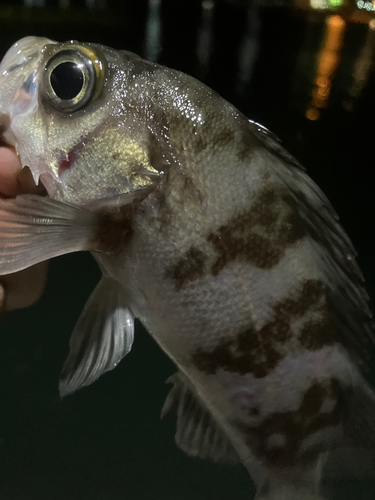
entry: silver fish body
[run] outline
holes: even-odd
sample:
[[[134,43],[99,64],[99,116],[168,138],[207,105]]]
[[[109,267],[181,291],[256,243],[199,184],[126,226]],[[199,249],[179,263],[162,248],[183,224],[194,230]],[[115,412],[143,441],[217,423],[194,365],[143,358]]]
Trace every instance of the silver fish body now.
[[[209,88],[189,76],[146,61],[133,54],[93,44],[59,43],[28,37],[9,50],[0,67],[0,116],[4,138],[16,147],[22,161],[46,187],[50,199],[26,195],[0,203],[0,268],[2,275],[61,254],[79,250],[92,250],[103,272],[103,278],[87,304],[72,335],[70,353],[63,370],[60,388],[62,394],[72,393],[115,366],[131,350],[134,317],[138,317],[179,369],[169,382],[174,383],[162,413],[178,408],[176,441],[188,454],[225,462],[243,462],[258,486],[258,499],[305,500],[322,498],[319,492],[320,475],[327,454],[348,446],[373,448],[375,440],[372,418],[375,407],[373,391],[364,379],[374,341],[362,276],[355,262],[355,252],[325,196],[269,131],[248,119]],[[63,69],[73,80],[79,67],[83,68],[75,87],[61,90],[58,71]]]

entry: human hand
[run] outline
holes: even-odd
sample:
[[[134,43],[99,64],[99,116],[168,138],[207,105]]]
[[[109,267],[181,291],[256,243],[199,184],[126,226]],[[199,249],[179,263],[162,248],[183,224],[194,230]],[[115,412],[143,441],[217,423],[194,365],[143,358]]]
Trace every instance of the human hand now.
[[[0,277],[0,310],[9,310],[27,307],[39,299],[43,291],[47,270],[47,263],[43,262],[22,271],[8,275]],[[0,197],[11,198],[23,193],[28,193],[43,194],[43,188],[35,185],[30,170],[27,168],[22,169],[19,159],[13,148],[2,146],[0,143]]]

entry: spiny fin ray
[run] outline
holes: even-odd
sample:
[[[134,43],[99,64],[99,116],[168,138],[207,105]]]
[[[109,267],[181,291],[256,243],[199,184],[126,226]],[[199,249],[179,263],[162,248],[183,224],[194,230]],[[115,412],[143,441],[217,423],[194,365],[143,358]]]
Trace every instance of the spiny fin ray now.
[[[240,459],[224,432],[200,400],[198,396],[196,396],[185,377],[180,371],[168,378],[167,383],[173,383],[173,387],[167,397],[161,412],[162,418],[174,409],[177,411],[177,429],[175,438],[178,446],[186,453],[191,456],[212,460],[216,462],[231,463],[239,463]]]

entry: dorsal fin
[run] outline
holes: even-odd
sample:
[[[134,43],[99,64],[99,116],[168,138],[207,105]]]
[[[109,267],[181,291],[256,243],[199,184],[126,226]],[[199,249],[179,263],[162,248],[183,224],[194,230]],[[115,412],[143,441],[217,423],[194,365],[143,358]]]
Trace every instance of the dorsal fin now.
[[[294,166],[303,171],[307,170],[299,163],[297,159],[292,156],[282,145],[282,141],[272,132],[262,125],[254,121],[249,119],[250,125],[257,138],[268,151],[270,151],[284,161]]]
[[[202,458],[224,463],[239,463],[240,459],[234,448],[222,429],[217,423],[212,415],[205,407],[203,403],[196,394],[186,378],[181,372],[177,372],[168,379],[166,383],[174,383],[173,387],[167,397],[161,412],[161,419],[174,408],[177,413],[177,428],[175,439],[178,446],[186,453],[191,456]]]

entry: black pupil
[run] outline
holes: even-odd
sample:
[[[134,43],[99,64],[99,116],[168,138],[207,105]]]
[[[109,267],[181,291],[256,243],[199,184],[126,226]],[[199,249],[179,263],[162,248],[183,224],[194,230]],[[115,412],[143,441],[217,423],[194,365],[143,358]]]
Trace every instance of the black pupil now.
[[[83,85],[83,73],[76,63],[72,62],[65,62],[60,64],[52,71],[50,79],[52,87],[57,96],[62,100],[70,100],[75,98],[81,90]]]

